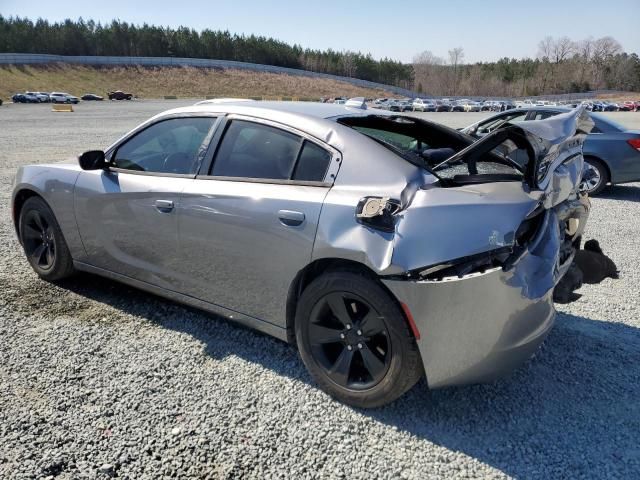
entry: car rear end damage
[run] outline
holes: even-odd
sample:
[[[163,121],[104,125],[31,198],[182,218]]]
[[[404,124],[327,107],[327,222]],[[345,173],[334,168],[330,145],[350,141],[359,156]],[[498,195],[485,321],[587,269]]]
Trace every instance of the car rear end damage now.
[[[483,171],[479,164],[484,155],[490,154],[489,163],[502,162],[495,159],[495,146],[488,137],[454,154],[455,173],[445,174],[450,165],[430,169],[441,180],[413,190],[406,201],[363,199],[357,210],[358,221],[386,233],[393,246],[384,252],[391,266],[379,278],[393,294],[415,326],[416,338],[430,388],[490,381],[511,371],[530,357],[548,333],[555,319],[554,290],[572,264],[590,209],[588,197],[579,191],[583,165],[582,144],[591,124],[580,110],[548,120],[510,126],[511,132],[494,132],[499,143],[512,142],[515,149],[528,150],[529,163],[514,165],[505,157],[502,167],[513,168],[513,173]],[[459,173],[462,165],[469,173]],[[367,205],[372,215],[367,217]]]
[[[383,283],[411,313],[419,333],[417,341],[422,357],[429,386],[433,388],[490,381],[511,371],[530,357],[544,339],[554,322],[553,290],[573,262],[573,244],[580,234],[588,215],[589,205],[585,196],[540,212],[535,218],[536,232],[530,237],[525,237],[522,246],[516,242],[509,247],[494,250],[459,261],[448,261],[441,270],[427,269],[411,272],[407,278],[391,277],[383,279]]]

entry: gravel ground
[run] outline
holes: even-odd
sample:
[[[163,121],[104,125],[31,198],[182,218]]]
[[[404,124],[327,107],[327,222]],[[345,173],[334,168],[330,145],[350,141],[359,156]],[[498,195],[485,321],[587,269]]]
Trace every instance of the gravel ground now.
[[[597,238],[622,271],[621,279],[581,288],[582,299],[568,306],[561,306],[557,324],[536,356],[513,375],[493,384],[428,392],[423,382],[394,404],[374,411],[361,411],[336,403],[313,385],[293,347],[219,319],[97,277],[83,275],[55,286],[39,280],[24,259],[10,223],[9,201],[12,178],[17,165],[60,159],[90,148],[103,148],[149,115],[186,101],[80,104],[73,114],[51,113],[49,106],[7,105],[0,107],[0,423],[0,478],[157,478],[162,477],[241,478],[636,478],[640,477],[640,274],[637,268],[639,250],[640,183],[616,187],[595,199],[586,238]],[[457,127],[472,123],[485,114],[425,114]],[[619,113],[614,117],[638,129],[640,114]]]

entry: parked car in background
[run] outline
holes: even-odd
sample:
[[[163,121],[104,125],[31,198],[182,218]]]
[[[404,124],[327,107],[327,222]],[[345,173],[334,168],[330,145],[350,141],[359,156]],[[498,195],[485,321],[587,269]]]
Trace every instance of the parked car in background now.
[[[436,100],[435,103],[435,111],[438,112],[449,112],[451,109],[451,103],[447,100]]]
[[[464,111],[469,112],[480,112],[481,110],[482,104],[479,102],[471,100],[469,100],[464,103]]]
[[[383,104],[381,108],[391,111],[396,112],[400,112],[404,111],[405,105],[403,101],[396,99],[389,99],[388,101]]]
[[[48,93],[40,92],[25,92],[26,95],[31,95],[36,97],[39,103],[46,103],[50,102],[50,98]]]
[[[624,101],[623,103],[619,104],[619,107],[620,111],[635,111],[636,109],[636,103],[632,101]]]
[[[55,282],[81,269],[209,311],[294,344],[316,384],[333,396],[356,407],[378,407],[397,399],[426,375],[429,388],[490,382],[513,371],[534,354],[552,328],[556,314],[551,293],[568,270],[589,215],[588,199],[578,192],[582,166],[581,143],[591,124],[578,110],[534,129],[525,123],[479,142],[453,129],[417,118],[332,104],[293,102],[233,102],[183,107],[154,116],[103,151],[91,151],[70,162],[28,165],[18,169],[11,198],[13,221],[25,256],[38,276]],[[514,143],[536,150],[524,167],[493,150]]]
[[[51,102],[54,103],[60,103],[75,104],[79,103],[79,98],[64,92],[53,92],[50,94]]]
[[[495,104],[496,102],[488,100],[486,101],[484,101],[481,106],[481,111],[495,111]]]
[[[413,110],[413,99],[408,98],[406,99],[400,100],[400,102],[402,106],[402,111],[404,112]]]
[[[591,195],[596,195],[602,191],[608,183],[616,184],[640,181],[640,130],[630,130],[606,117],[591,112],[590,116],[594,123],[594,127],[583,144],[583,155],[587,166],[585,170],[585,180],[580,188]],[[532,107],[528,109],[517,109],[491,116],[465,128],[463,132],[480,138],[496,130],[517,122],[543,120],[572,110],[561,107]]]
[[[467,101],[468,100],[459,100],[450,104],[449,112],[464,112],[465,110],[465,105]]]
[[[108,92],[108,99],[111,100],[130,100],[135,96],[131,93],[126,93],[122,91],[118,90],[114,91]]]
[[[103,97],[95,94],[88,93],[84,95],[80,98],[84,101],[102,101],[103,99]]]
[[[436,104],[433,100],[417,98],[412,101],[412,111],[432,112],[436,112]]]
[[[39,99],[34,95],[33,94],[21,93],[17,93],[12,96],[12,99],[13,103],[39,103]]]
[[[377,109],[378,108],[384,108],[384,105],[390,100],[387,98],[377,98],[379,99],[375,99],[374,102],[373,102]]]

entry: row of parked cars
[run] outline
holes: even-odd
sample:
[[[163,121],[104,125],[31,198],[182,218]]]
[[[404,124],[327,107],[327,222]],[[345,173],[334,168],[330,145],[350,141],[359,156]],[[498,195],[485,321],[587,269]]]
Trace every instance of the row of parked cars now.
[[[53,103],[76,104],[81,100],[86,101],[102,101],[105,97],[92,93],[88,93],[79,98],[68,93],[64,92],[50,92],[29,91],[22,93],[17,93],[12,96],[13,103]],[[106,93],[109,100],[130,100],[135,96],[131,93],[127,93],[117,90]]]
[[[391,111],[403,112],[408,111],[433,112],[474,112],[489,111],[500,112],[517,108],[540,107],[553,107],[557,106],[574,107],[581,104],[589,111],[640,111],[640,101],[626,101],[619,103],[606,101],[558,102],[539,100],[535,101],[530,99],[514,101],[510,100],[489,100],[481,101],[469,99],[428,99],[424,98],[406,99],[379,98],[372,101],[374,107]]]
[[[408,111],[435,112],[469,112],[492,111],[503,111],[516,108],[516,104],[509,100],[497,100],[477,101],[469,99],[457,99],[457,100],[445,98],[441,99],[427,99],[423,98],[407,99],[400,99],[380,98],[373,101],[374,106],[377,108],[393,111],[403,112]]]

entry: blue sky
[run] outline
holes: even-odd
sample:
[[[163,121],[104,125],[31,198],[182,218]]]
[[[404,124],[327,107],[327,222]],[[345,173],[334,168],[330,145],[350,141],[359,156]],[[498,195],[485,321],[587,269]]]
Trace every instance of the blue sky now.
[[[196,29],[227,29],[234,33],[259,34],[317,49],[353,50],[370,53],[376,58],[387,57],[409,62],[417,52],[427,50],[444,57],[450,48],[463,46],[467,62],[494,60],[505,56],[517,58],[536,55],[538,42],[547,35],[558,36],[566,35],[575,40],[610,35],[618,40],[626,51],[640,53],[640,0],[544,0],[522,1],[487,0],[481,1],[443,0],[436,2],[424,0],[351,0],[262,0],[195,0],[191,1],[161,0],[104,0],[97,2],[70,0],[0,0],[0,14],[6,16],[17,15],[34,19],[40,17],[52,20],[81,17],[104,22],[117,18],[130,22],[174,26],[184,25]]]

